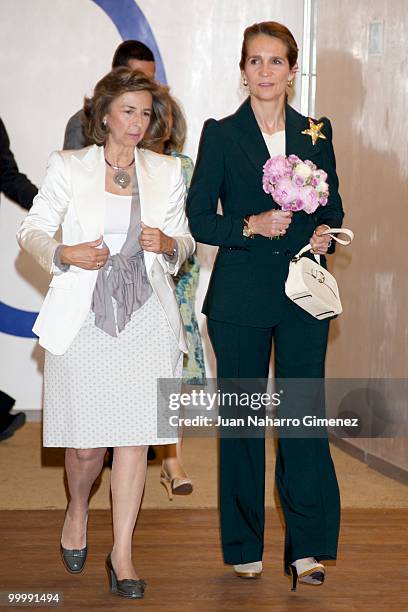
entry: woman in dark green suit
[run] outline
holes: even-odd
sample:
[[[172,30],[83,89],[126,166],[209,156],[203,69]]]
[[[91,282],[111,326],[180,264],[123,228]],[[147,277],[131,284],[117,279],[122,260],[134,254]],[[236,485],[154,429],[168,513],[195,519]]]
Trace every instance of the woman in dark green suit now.
[[[249,96],[235,114],[218,121],[209,118],[203,129],[196,166],[188,196],[187,211],[192,233],[197,241],[219,247],[203,309],[208,318],[208,330],[217,360],[218,379],[267,379],[273,340],[275,356],[275,375],[279,378],[323,379],[329,321],[315,319],[287,298],[284,289],[290,258],[309,241],[314,253],[322,256],[333,251],[329,237],[321,235],[326,226],[340,227],[343,213],[336,174],[331,125],[327,117],[315,122],[301,115],[287,104],[287,87],[292,86],[297,66],[297,45],[290,31],[283,25],[273,22],[263,22],[245,29],[240,66],[243,85],[248,88]],[[340,516],[339,492],[327,438],[310,437],[300,438],[280,437],[278,444],[276,480],[286,524],[284,564],[286,572],[292,574],[292,588],[296,588],[296,580],[311,584],[321,584],[326,576],[322,560],[336,558]],[[223,437],[220,442],[220,503],[222,543],[225,563],[233,565],[237,576],[258,577],[262,571],[264,512],[265,449],[263,438],[245,437],[237,438]],[[283,212],[262,189],[262,167],[268,158],[278,154],[295,154],[303,160],[310,160],[327,172],[330,194],[327,206],[319,207],[314,214]],[[223,215],[217,214],[217,203],[221,199]]]

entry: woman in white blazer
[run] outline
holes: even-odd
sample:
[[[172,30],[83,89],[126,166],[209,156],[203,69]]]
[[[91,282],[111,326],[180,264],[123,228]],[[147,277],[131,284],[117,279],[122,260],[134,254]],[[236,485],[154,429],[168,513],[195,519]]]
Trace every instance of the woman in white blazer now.
[[[196,248],[184,213],[185,189],[179,159],[157,154],[143,147],[161,137],[165,128],[162,88],[143,74],[123,67],[114,70],[98,82],[92,98],[85,101],[89,135],[96,144],[78,151],[54,152],[50,157],[45,181],[17,235],[18,242],[44,269],[53,274],[49,289],[33,329],[46,351],[44,375],[44,446],[66,446],[66,469],[70,495],[61,537],[61,554],[66,568],[75,574],[83,570],[87,554],[86,535],[89,493],[102,468],[106,447],[115,447],[111,478],[114,542],[106,563],[112,593],[132,598],[143,598],[145,583],[140,579],[131,559],[132,535],[144,486],[148,445],[174,443],[177,439],[160,437],[157,427],[156,379],[181,376],[183,354],[187,349],[183,326],[171,277]],[[62,243],[53,237],[62,225]]]

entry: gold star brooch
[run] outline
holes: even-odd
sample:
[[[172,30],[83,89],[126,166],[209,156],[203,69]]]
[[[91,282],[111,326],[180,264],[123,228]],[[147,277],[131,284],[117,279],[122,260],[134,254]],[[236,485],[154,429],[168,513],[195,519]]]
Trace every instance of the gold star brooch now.
[[[323,122],[322,122],[315,124],[311,118],[309,118],[309,129],[305,130],[300,133],[308,135],[311,137],[313,146],[314,146],[319,138],[324,139],[326,139],[326,137],[321,131],[322,125],[323,127]]]

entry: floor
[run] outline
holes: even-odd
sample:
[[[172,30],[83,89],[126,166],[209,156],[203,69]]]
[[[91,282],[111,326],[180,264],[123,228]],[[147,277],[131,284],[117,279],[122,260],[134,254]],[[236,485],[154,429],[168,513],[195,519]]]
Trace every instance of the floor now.
[[[263,577],[257,580],[244,580],[235,577],[230,567],[223,564],[220,554],[217,511],[210,509],[176,509],[168,511],[147,509],[141,513],[134,538],[134,556],[140,575],[148,582],[144,601],[129,601],[109,593],[104,559],[111,546],[110,512],[96,509],[90,516],[88,536],[89,554],[85,571],[79,577],[66,572],[59,557],[58,542],[64,511],[0,511],[0,575],[3,594],[10,591],[29,592],[36,591],[59,592],[63,595],[63,610],[134,610],[137,606],[145,610],[164,610],[168,612],[260,612],[265,611],[288,612],[401,612],[408,609],[407,536],[408,509],[345,509],[343,513],[338,562],[328,565],[326,583],[319,587],[299,585],[296,594],[289,591],[289,579],[283,576],[281,558],[283,534],[275,508],[267,512],[266,536]]]

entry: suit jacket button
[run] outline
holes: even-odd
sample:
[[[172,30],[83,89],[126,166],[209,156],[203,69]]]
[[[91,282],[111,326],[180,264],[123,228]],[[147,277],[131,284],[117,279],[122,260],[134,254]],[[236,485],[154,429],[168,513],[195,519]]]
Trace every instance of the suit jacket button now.
[[[150,276],[151,274],[151,277],[154,277],[154,272],[152,269]]]

